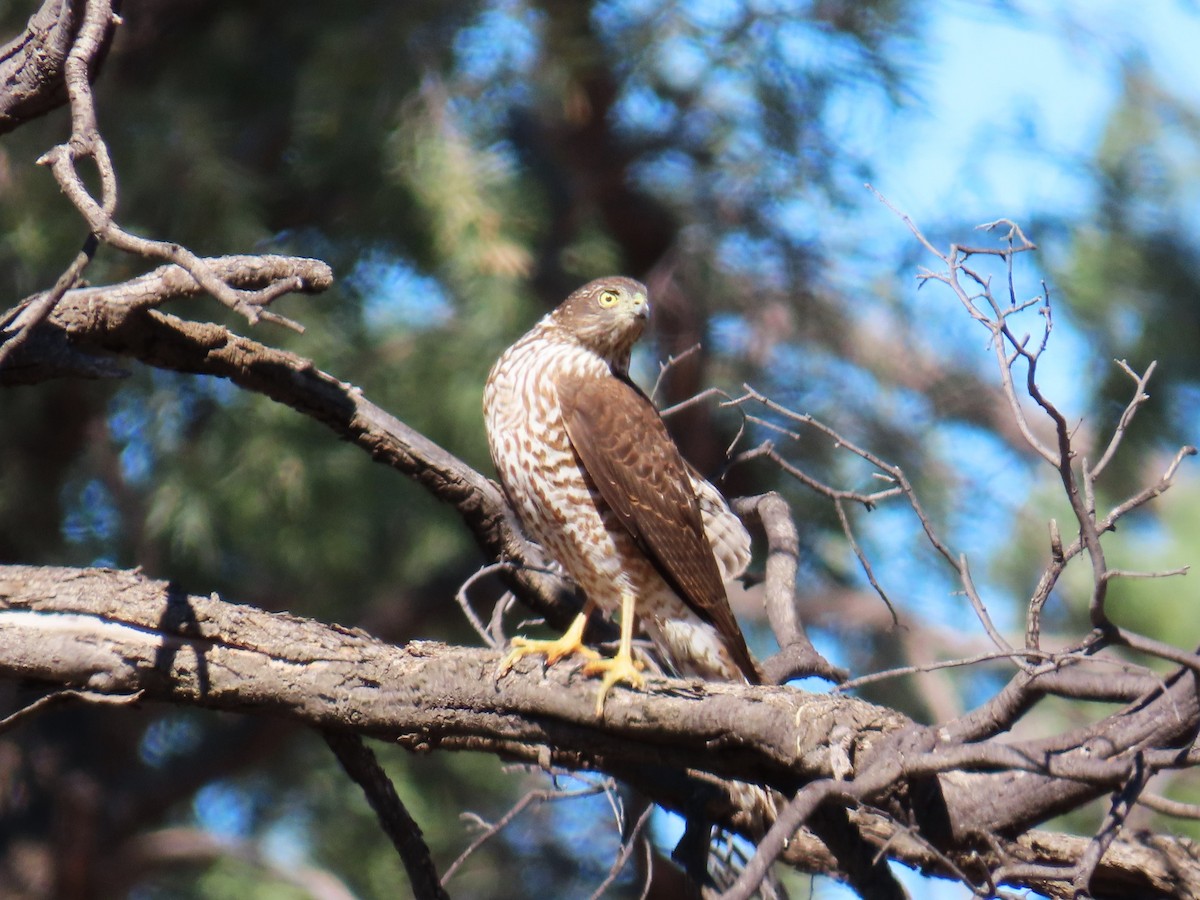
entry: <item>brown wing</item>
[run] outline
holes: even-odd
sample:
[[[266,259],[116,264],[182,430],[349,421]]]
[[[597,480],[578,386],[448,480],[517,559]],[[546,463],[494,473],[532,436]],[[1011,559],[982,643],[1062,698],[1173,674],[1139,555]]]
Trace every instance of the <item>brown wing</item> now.
[[[730,608],[718,566],[704,532],[702,514],[691,484],[689,471],[652,403],[631,383],[614,377],[601,379],[563,379],[558,391],[568,436],[588,475],[666,582],[703,619],[716,627],[733,659],[752,684],[762,681]]]

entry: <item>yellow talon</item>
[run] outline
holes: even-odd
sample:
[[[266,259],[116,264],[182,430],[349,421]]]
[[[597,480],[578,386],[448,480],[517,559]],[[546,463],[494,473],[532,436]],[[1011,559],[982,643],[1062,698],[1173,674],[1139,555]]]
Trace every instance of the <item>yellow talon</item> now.
[[[641,673],[643,666],[641,662],[633,660],[628,648],[622,646],[615,657],[606,659],[602,658],[587,663],[582,670],[583,674],[590,675],[604,673],[596,703],[596,717],[602,717],[605,699],[610,689],[617,683],[625,683],[635,690],[643,688],[645,680]]]
[[[597,718],[602,717],[605,699],[612,687],[618,683],[625,683],[635,690],[643,688],[645,680],[641,672],[644,664],[632,658],[632,638],[634,622],[634,595],[625,593],[622,597],[621,634],[618,650],[613,658],[605,658],[581,642],[588,617],[588,609],[580,614],[564,634],[556,640],[533,640],[516,637],[512,641],[510,650],[501,663],[496,677],[505,675],[519,659],[531,655],[543,655],[548,666],[569,655],[578,654],[590,660],[581,669],[585,675],[603,674],[595,708]]]
[[[617,653],[612,659],[600,659],[587,663],[582,670],[586,674],[604,673],[596,705],[596,717],[602,718],[605,698],[611,687],[619,682],[627,683],[632,689],[641,689],[645,683],[640,671],[643,665],[632,658],[632,640],[635,616],[635,596],[625,591],[622,595],[621,618],[621,635]]]
[[[532,655],[543,655],[547,665],[552,665],[567,655],[577,654],[593,660],[598,660],[600,656],[596,651],[582,644],[582,635],[588,619],[587,613],[581,613],[561,637],[553,640],[536,640],[517,637],[512,639],[510,651],[501,662],[497,676],[505,675],[520,658]]]

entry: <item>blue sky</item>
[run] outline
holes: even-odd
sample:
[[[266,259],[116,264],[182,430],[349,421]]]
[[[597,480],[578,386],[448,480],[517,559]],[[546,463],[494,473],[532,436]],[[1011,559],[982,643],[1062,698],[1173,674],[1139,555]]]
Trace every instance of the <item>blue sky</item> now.
[[[1142,4],[1104,0],[1010,3],[1025,13],[1019,24],[996,3],[947,0],[923,8],[928,18],[921,36],[915,99],[893,114],[858,96],[846,95],[842,116],[847,152],[871,163],[876,188],[925,227],[973,225],[1003,216],[1026,222],[1033,212],[1051,208],[1068,215],[1089,208],[1091,186],[1078,167],[1089,158],[1117,96],[1122,56],[1138,53],[1173,90],[1200,105],[1200,82],[1194,49],[1200,45],[1200,20],[1194,3],[1154,0]],[[518,3],[499,8],[459,38],[466,71],[484,79],[509,56],[517,58],[516,68],[533,63],[533,23]],[[449,309],[434,280],[369,253],[347,281],[374,299],[367,316],[409,324],[412,310],[400,304],[402,298],[438,296],[438,309]],[[879,243],[877,262],[885,267],[911,239],[901,222],[879,204],[866,201],[860,213],[797,206],[797,227],[835,233],[847,241]],[[248,812],[230,786],[217,785],[197,797],[196,819],[218,833],[235,832]],[[1072,376],[1084,350],[1067,326],[1055,334],[1055,353],[1046,358],[1050,393],[1058,399],[1074,390]],[[938,900],[970,896],[962,886],[904,875],[914,897]],[[832,900],[854,896],[831,882],[816,883],[812,896]],[[921,294],[922,311],[950,308],[954,299]],[[913,576],[893,567],[884,583],[915,584]],[[694,7],[718,16],[727,5],[721,0],[705,0]],[[850,271],[862,257],[853,257],[842,274],[848,282],[864,276]],[[874,527],[890,527],[886,512],[873,514]],[[929,585],[926,595],[945,596],[944,585]],[[656,823],[669,841],[670,819]],[[929,312],[938,329],[947,316]],[[980,450],[981,469],[995,468]],[[294,841],[283,841],[283,850],[294,850]],[[983,353],[983,332],[975,344]]]
[[[1158,0],[1142,3],[1072,0],[1058,3],[1028,4],[1028,15],[1018,24],[981,3],[949,2],[939,6],[929,29],[927,69],[920,89],[922,106],[899,117],[887,152],[874,156],[880,189],[913,216],[944,216],[950,209],[982,222],[1001,214],[1018,218],[1052,200],[1068,211],[1083,208],[1088,187],[1072,170],[1094,148],[1119,86],[1119,61],[1124,54],[1140,54],[1171,89],[1200,105],[1195,48],[1200,42],[1200,24],[1195,4]],[[1063,22],[1070,22],[1073,39],[1066,38]]]
[[[918,38],[919,58],[903,61],[916,73],[913,97],[897,111],[887,109],[883,98],[850,91],[838,98],[833,117],[847,158],[869,164],[877,190],[928,230],[970,241],[972,225],[1006,216],[1027,225],[1034,214],[1051,210],[1066,218],[1086,214],[1094,198],[1086,169],[1121,87],[1122,61],[1143,58],[1165,84],[1200,106],[1195,47],[1200,45],[1200,22],[1194,4],[1162,0],[1137,4],[1107,0],[998,2],[945,0],[919,6],[924,19]],[[914,243],[897,217],[866,196],[855,211],[825,203],[812,192],[798,191],[780,208],[780,222],[802,238],[819,238],[830,250],[830,278],[847,298],[878,289],[877,279],[893,284],[929,326],[930,341],[978,349],[981,366],[990,366],[984,332],[957,311],[954,298],[933,288],[917,295],[915,278],[896,280],[895,264]],[[969,522],[956,524],[952,538],[975,562],[987,558],[990,545],[1010,532],[981,514],[1003,514],[1029,492],[1029,475],[1020,465],[1006,465],[996,449],[963,432],[930,434],[933,451],[973,461],[965,473],[993,492],[987,503],[968,504]],[[873,512],[869,525],[878,546],[895,548],[888,558],[872,559],[885,586],[906,585],[913,602],[972,632],[980,626],[941,580],[912,571],[922,565],[907,541],[882,539],[911,527],[910,514],[899,509]],[[520,2],[499,2],[496,11],[462,36],[457,46],[466,72],[484,81],[507,64],[516,69],[536,64],[536,20]],[[1052,352],[1042,359],[1043,388],[1069,411],[1083,409],[1081,365],[1089,349],[1064,319],[1057,320]],[[714,48],[684,28],[673,43],[657,45],[654,57],[671,83],[695,85]],[[718,29],[743,7],[737,0],[681,0],[671,12]],[[651,90],[630,96],[622,109],[642,130],[673,119]],[[633,27],[659,5],[625,0],[606,5],[607,28]],[[904,875],[914,897],[942,900],[970,896],[960,885]],[[649,179],[660,186],[695,173],[685,166],[658,165]],[[1036,259],[1023,260],[1024,297],[1038,292],[1040,273]],[[829,881],[817,881],[812,896],[832,900],[853,895]],[[814,32],[797,28],[796,54],[823,52],[809,43]],[[664,816],[655,821],[659,836],[669,845],[678,822]],[[765,265],[756,244],[742,245],[750,265]],[[747,0],[744,5],[807,8],[804,4]],[[1018,480],[1016,490],[998,485],[1000,473]],[[740,98],[736,77],[726,86],[734,103]],[[982,566],[974,571],[983,590],[990,591]],[[991,608],[1000,617],[1005,603]]]
[[[1120,87],[1120,61],[1126,55],[1140,56],[1170,89],[1200,106],[1200,71],[1195,48],[1200,45],[1200,22],[1196,4],[1158,0],[1140,4],[1107,0],[1015,4],[1027,14],[1019,24],[991,4],[950,1],[932,9],[925,34],[916,102],[880,123],[861,122],[851,136],[862,143],[852,149],[869,159],[875,171],[875,186],[896,206],[929,228],[945,223],[977,224],[1003,216],[1021,221],[1049,207],[1068,215],[1088,209],[1090,184],[1079,168],[1094,150]],[[1051,394],[1071,393],[1073,368],[1083,350],[1068,327],[1055,332],[1055,353],[1046,358]],[[903,874],[913,896],[941,900],[971,896],[961,885]],[[873,233],[883,232],[899,243],[910,239],[903,225],[881,206],[863,211]],[[840,900],[855,895],[836,885],[823,883],[813,893],[824,900]],[[1086,26],[1082,31],[1060,27],[1064,21]]]
[[[1142,57],[1165,84],[1200,107],[1200,81],[1193,55],[1200,44],[1200,23],[1194,4],[1162,0],[1136,4],[1106,0],[1012,3],[948,0],[920,7],[926,17],[919,38],[920,58],[908,61],[916,72],[914,97],[896,112],[884,109],[883,99],[847,92],[836,113],[846,155],[869,163],[877,189],[929,231],[950,227],[955,240],[970,240],[970,226],[1004,216],[1026,224],[1034,214],[1050,209],[1065,217],[1085,214],[1092,204],[1091,181],[1085,170],[1119,93],[1122,60]],[[888,268],[914,243],[901,221],[869,198],[859,211],[813,205],[812,194],[805,194],[781,212],[802,236],[816,236],[853,250],[841,256],[835,251],[832,277],[850,298],[881,276],[896,280]],[[536,63],[537,17],[520,2],[502,2],[459,36],[456,46],[463,73],[485,83],[508,67],[518,72]],[[980,627],[941,581],[914,573],[909,544],[896,541],[894,558],[874,561],[885,585],[909,585],[916,602],[942,611],[941,621],[964,621],[963,629]],[[1079,365],[1088,349],[1064,320],[1056,323],[1053,352],[1043,359],[1043,386],[1068,409],[1082,407]],[[945,343],[961,339],[980,351],[981,365],[989,365],[983,332],[955,311],[956,301],[931,289],[917,297],[915,278],[902,287],[931,329],[931,339]],[[368,256],[350,279],[377,301],[368,314],[404,318],[407,314],[393,299],[413,293],[408,287],[417,273]],[[941,432],[929,442],[953,441],[958,457],[973,459],[997,498],[1027,495],[1028,476],[1008,467],[1026,482],[1007,492],[989,482],[1005,468],[993,447],[963,448],[973,435]],[[672,77],[691,84],[708,58],[703,46],[679,41],[659,50]],[[971,523],[953,531],[973,560],[987,558],[988,542],[1009,533],[1001,527],[981,527],[977,503]],[[719,25],[740,7],[734,0],[702,0],[678,5],[692,20]],[[914,897],[942,900],[970,896],[960,885],[904,874]],[[627,111],[643,129],[668,120],[649,91],[630,100]],[[877,532],[910,528],[909,512],[876,511],[869,527]],[[829,881],[817,881],[812,896],[832,900],[853,896]],[[610,5],[609,13],[628,15],[633,22],[646,11],[634,0]],[[678,822],[664,816],[655,823],[661,839],[669,845]],[[1039,271],[1031,259],[1025,284],[1036,293]],[[654,179],[668,180],[674,170],[659,167]],[[872,266],[863,267],[865,243],[873,252]],[[418,296],[426,296],[435,283],[424,278]],[[975,571],[986,591],[986,573]],[[796,53],[813,51],[800,42]],[[751,245],[749,256],[762,266]],[[993,501],[988,508],[1008,509]]]

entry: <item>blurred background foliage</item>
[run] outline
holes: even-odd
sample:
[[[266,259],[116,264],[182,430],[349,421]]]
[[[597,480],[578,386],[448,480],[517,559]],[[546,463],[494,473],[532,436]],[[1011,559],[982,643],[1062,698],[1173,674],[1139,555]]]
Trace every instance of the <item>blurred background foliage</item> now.
[[[303,336],[261,325],[253,337],[301,354],[488,473],[479,406],[485,372],[502,349],[582,280],[619,271],[648,281],[655,306],[654,333],[634,363],[648,388],[666,357],[703,345],[668,372],[658,398],[664,407],[712,384],[735,395],[744,381],[903,467],[952,546],[969,552],[1001,626],[1016,629],[1047,552],[1046,519],[1069,520],[1050,473],[1034,464],[1004,415],[983,334],[934,288],[915,294],[916,242],[861,186],[887,159],[891,126],[922,111],[940,3],[614,0],[316,4],[183,2],[131,4],[97,87],[100,121],[120,176],[119,220],[129,229],[210,253],[273,252],[320,256],[339,278],[327,295],[283,299],[282,311],[307,325]],[[224,384],[133,367],[122,381],[52,383],[0,392],[0,561],[138,567],[190,590],[367,628],[388,640],[476,641],[451,596],[482,560],[452,513],[297,413]],[[312,897],[315,870],[363,897],[397,896],[404,876],[370,814],[316,737],[281,725],[171,709],[57,710],[0,739],[0,897]],[[1070,162],[1084,190],[1072,209],[1033,205],[1023,223],[1046,252],[1019,260],[1022,298],[1047,278],[1057,307],[1052,382],[1087,440],[1105,440],[1133,386],[1108,360],[1160,361],[1152,392],[1100,500],[1109,504],[1158,474],[1179,441],[1195,442],[1200,379],[1199,110],[1138,53],[1096,42],[1084,16],[1040,18],[1009,4],[980,5],[980,41],[986,41],[986,16],[1087,47],[1123,74],[1106,123],[1088,157]],[[821,648],[857,673],[982,650],[983,636],[907,510],[895,503],[855,518],[860,538],[906,627],[898,630],[861,573],[828,503],[759,461],[722,472],[739,415],[708,403],[670,420],[688,456],[735,494],[779,488],[795,506],[805,551],[800,592]],[[604,878],[618,838],[606,800],[595,798],[536,807],[480,851],[450,885],[458,896],[586,896]],[[68,133],[62,109],[0,141],[0,292],[5,307],[51,284],[85,233],[36,157]],[[463,810],[494,819],[542,777],[508,774],[491,758],[405,756],[380,749],[443,867],[471,840]],[[1189,564],[1198,541],[1197,482],[1191,477],[1113,538],[1114,558],[1135,569]],[[1127,624],[1188,647],[1200,642],[1195,587],[1176,580],[1115,583],[1113,605]],[[864,694],[929,722],[985,700],[1006,670],[982,668],[880,683]],[[868,470],[809,431],[780,447],[795,464],[838,488],[872,489]],[[1048,609],[1053,630],[1072,635],[1084,626],[1086,584],[1068,581]],[[952,204],[920,223],[935,240],[985,241]],[[120,281],[147,267],[103,248],[87,274],[93,283]],[[773,650],[752,591],[737,610],[760,655]],[[151,839],[173,833],[214,838],[214,850],[173,856]],[[0,4],[0,35],[16,35],[36,3]],[[193,301],[171,311],[246,328],[209,301]],[[1050,706],[1023,727],[1056,729],[1081,710]],[[26,686],[2,685],[6,709],[32,695]],[[1180,781],[1161,790],[1195,802],[1198,786]],[[672,823],[659,816],[655,833],[668,851]],[[1083,811],[1065,825],[1088,829],[1096,812]],[[632,871],[611,892],[635,891]],[[770,435],[752,428],[741,449]],[[988,218],[1015,214],[998,200]]]

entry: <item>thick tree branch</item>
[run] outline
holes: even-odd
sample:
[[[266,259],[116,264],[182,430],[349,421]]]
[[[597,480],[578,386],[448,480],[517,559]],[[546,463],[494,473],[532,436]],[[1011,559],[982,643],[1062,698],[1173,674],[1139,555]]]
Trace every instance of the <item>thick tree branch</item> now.
[[[320,727],[346,727],[416,749],[453,748],[504,752],[535,764],[551,751],[554,765],[600,769],[600,762],[669,765],[786,784],[828,771],[829,748],[820,743],[836,725],[852,722],[863,752],[884,732],[905,725],[904,718],[852,698],[834,700],[785,688],[750,693],[756,701],[746,707],[746,689],[697,681],[655,680],[667,689],[645,694],[623,691],[612,696],[601,721],[594,714],[594,682],[574,675],[570,665],[551,666],[544,675],[555,687],[548,692],[538,663],[517,664],[512,675],[496,678],[501,653],[415,641],[402,649],[381,643],[362,632],[178,592],[167,583],[113,570],[0,566],[1,671],[8,677],[26,677],[106,694],[128,694],[144,688],[146,699],[174,700],[233,711],[279,715]]]
[[[1016,789],[1016,783],[1085,783],[1096,795],[1120,766],[1102,767],[1102,746],[1094,740],[1083,749],[1094,765],[1071,777],[1064,754],[1034,754],[1015,745],[939,746],[897,714],[856,700],[809,694],[795,690],[654,679],[651,692],[615,691],[601,721],[593,716],[594,685],[560,664],[543,673],[531,663],[496,681],[497,653],[419,642],[392,648],[356,631],[181,593],[166,584],[126,572],[0,566],[0,674],[109,696],[144,692],[145,699],[287,718],[321,728],[345,729],[397,742],[411,750],[470,749],[537,764],[608,771],[670,808],[686,809],[696,788],[686,775],[715,778],[722,824],[745,832],[752,829],[750,812],[734,805],[746,793],[723,779],[766,783],[786,791],[851,776],[832,795],[851,795],[893,812],[891,820],[856,811],[853,821],[895,858],[951,875],[920,842],[906,842],[895,822],[909,822],[931,835],[931,813],[956,823],[939,842],[939,853],[967,871],[979,871],[981,844],[961,826],[971,821],[990,831],[1015,793],[1030,803],[1042,789]],[[1200,887],[1200,857],[1187,842],[1120,838],[1102,856],[1091,883],[1094,896],[1115,896],[1109,885],[1137,883],[1143,892],[1177,896]],[[1062,836],[1028,836],[993,847],[994,862],[1031,859],[1035,852],[1065,867],[1075,860],[1055,854],[1081,848]],[[1192,676],[1181,676],[1166,699],[1182,719],[1196,716]],[[819,868],[821,854],[801,833],[794,837],[783,859]],[[1144,711],[1142,738],[1163,739],[1150,728],[1153,700],[1126,714],[1132,720]],[[937,785],[939,810],[912,786],[929,781]],[[988,781],[1016,775],[1018,780],[1005,794]],[[990,822],[978,808],[984,795],[995,798]],[[1026,883],[1048,891],[1044,872]],[[1020,771],[987,774],[1005,762]]]
[[[85,0],[46,0],[29,20],[24,32],[0,48],[0,134],[4,134],[67,102],[67,89],[64,77],[67,59],[80,27],[86,5]],[[109,17],[98,36],[100,50],[91,61],[90,73],[92,77],[111,39],[116,23]]]
[[[579,610],[574,597],[564,590],[561,580],[546,574],[547,560],[515,527],[500,487],[447,451],[366,399],[360,390],[316,368],[310,360],[245,338],[220,325],[183,320],[157,310],[166,301],[204,293],[194,276],[172,264],[120,285],[68,290],[37,334],[41,336],[65,336],[74,350],[131,357],[155,367],[226,378],[243,388],[269,397],[325,424],[341,438],[364,449],[370,456],[408,476],[457,510],[488,558],[513,562],[500,573],[512,589],[551,624],[565,628]],[[202,261],[220,278],[242,289],[295,277],[306,292],[326,290],[332,277],[327,265],[316,260],[273,256],[229,256]],[[42,362],[31,354],[20,354],[0,374],[0,384],[7,377],[26,382]]]

